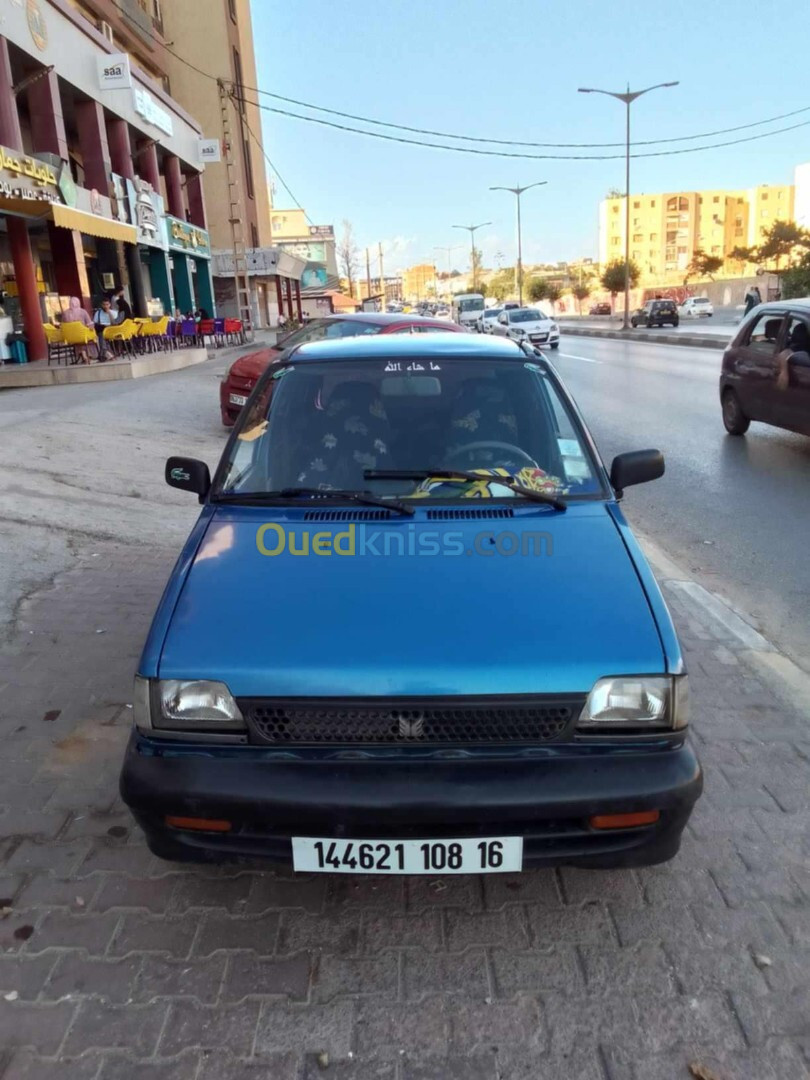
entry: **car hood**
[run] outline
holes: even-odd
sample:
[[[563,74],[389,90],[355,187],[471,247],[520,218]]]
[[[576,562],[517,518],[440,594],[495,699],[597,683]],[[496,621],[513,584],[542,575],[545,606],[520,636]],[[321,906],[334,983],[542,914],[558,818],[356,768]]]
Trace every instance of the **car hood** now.
[[[278,350],[268,347],[248,354],[237,359],[231,366],[229,374],[245,379],[257,380],[268,366],[278,355]]]
[[[528,333],[537,332],[547,332],[550,330],[553,320],[549,319],[543,319],[530,322],[526,322],[510,324],[510,329],[521,329]]]
[[[572,505],[565,514],[523,504],[509,520],[428,521],[424,511],[383,522],[354,522],[355,555],[261,555],[257,545],[257,529],[267,522],[294,533],[299,550],[304,534],[342,534],[345,549],[349,523],[303,523],[303,511],[232,507],[215,511],[188,573],[164,639],[158,670],[161,678],[209,678],[225,681],[235,695],[441,695],[585,692],[601,675],[662,672],[666,669],[661,639],[637,570],[604,503]],[[516,539],[499,541],[504,548],[527,543],[526,554],[476,554],[473,544],[492,552],[492,535],[507,532]],[[428,532],[446,552],[450,544],[457,554],[406,554],[424,550]],[[401,549],[405,554],[373,555],[372,548],[383,551],[388,533],[402,538],[388,541],[390,552]],[[273,550],[278,531],[266,532],[265,547]],[[541,533],[541,541],[524,540],[528,532]]]

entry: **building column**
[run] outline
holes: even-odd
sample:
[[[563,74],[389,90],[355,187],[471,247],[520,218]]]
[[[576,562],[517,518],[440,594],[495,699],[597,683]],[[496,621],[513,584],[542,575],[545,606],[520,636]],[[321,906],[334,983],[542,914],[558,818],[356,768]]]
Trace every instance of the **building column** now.
[[[32,84],[27,92],[31,128],[32,150],[34,155],[44,152],[56,155],[64,161],[68,162],[68,148],[57,75],[52,71]],[[87,313],[93,313],[81,232],[56,226],[52,221],[48,225],[51,252],[55,273],[57,290],[61,296],[78,296]]]
[[[164,178],[166,186],[168,209],[169,214],[184,221],[186,220],[185,207],[183,193],[181,168],[179,158],[175,155],[166,155],[164,159]]]
[[[45,336],[33,257],[27,223],[24,219],[7,215],[6,222],[25,333],[27,338],[29,358],[33,360],[47,359],[48,354],[47,341]],[[13,85],[7,39],[0,37],[0,144],[22,153],[23,148],[22,137]]]
[[[186,186],[189,208],[188,218],[190,223],[197,227],[207,231],[207,219],[202,180],[202,173],[196,173],[190,177]]]
[[[128,122],[120,118],[112,118],[108,124],[108,138],[114,172],[131,181],[135,180],[136,176],[132,155]],[[137,244],[124,243],[124,248],[132,301],[135,316],[146,317],[148,314],[141,260]]]
[[[297,312],[297,317],[300,322],[303,318],[301,299],[300,280],[295,280],[295,296]]]
[[[172,256],[174,264],[173,276],[176,304],[184,317],[187,311],[194,311],[194,296],[188,255],[175,251]]]
[[[112,168],[103,108],[100,103],[90,100],[76,103],[75,108],[78,134],[86,185],[106,196],[110,194],[110,175]]]
[[[285,278],[286,286],[286,291],[287,309],[290,316],[294,315],[293,313],[292,284],[290,278]]]
[[[157,152],[157,144],[151,139],[140,139],[137,144],[138,174],[160,195],[160,173]]]
[[[278,314],[280,318],[284,315],[284,306],[281,279],[277,274],[275,280],[277,298]]]
[[[173,316],[175,307],[173,283],[167,256],[163,251],[153,247],[150,252],[150,272],[152,287],[156,297],[160,299],[163,305],[165,315]]]
[[[198,307],[205,308],[211,318],[215,318],[215,303],[210,261],[206,259],[196,259],[196,271],[198,302]]]

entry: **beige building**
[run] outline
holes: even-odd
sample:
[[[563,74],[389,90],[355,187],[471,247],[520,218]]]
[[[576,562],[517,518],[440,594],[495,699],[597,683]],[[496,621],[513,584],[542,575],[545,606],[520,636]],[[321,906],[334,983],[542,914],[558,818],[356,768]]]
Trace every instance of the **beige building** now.
[[[418,301],[429,297],[435,297],[436,293],[437,277],[436,266],[432,263],[423,263],[408,268],[402,271],[402,295],[405,299]]]
[[[750,247],[760,243],[767,229],[777,220],[794,220],[794,185],[761,185],[750,189],[668,192],[649,195],[630,195],[630,256],[642,270],[640,284],[681,284],[696,250],[727,260],[715,277],[738,277],[753,271],[756,267],[743,265],[729,257],[734,247]],[[615,259],[623,259],[625,251],[625,198],[603,199],[599,211],[599,260],[602,265]]]
[[[251,88],[258,87],[249,0],[166,0],[162,6],[163,36],[175,52],[201,71],[248,88],[243,95],[252,102],[258,101]],[[242,103],[240,108],[229,102],[229,117],[235,153],[240,165],[238,176],[243,239],[246,248],[263,248],[271,245],[269,199],[262,142],[261,113],[256,104]],[[179,60],[167,50],[161,50],[161,58],[173,96],[198,120],[205,138],[222,138],[221,102],[217,83]],[[212,249],[231,249],[232,241],[228,212],[229,198],[225,161],[206,165],[205,184],[209,229]]]

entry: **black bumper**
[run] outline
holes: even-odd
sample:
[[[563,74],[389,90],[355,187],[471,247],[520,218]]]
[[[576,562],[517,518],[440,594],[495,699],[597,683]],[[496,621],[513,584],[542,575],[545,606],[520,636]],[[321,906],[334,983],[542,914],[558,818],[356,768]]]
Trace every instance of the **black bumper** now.
[[[523,836],[525,865],[636,866],[666,861],[678,851],[681,833],[703,786],[699,763],[688,743],[603,747],[558,744],[533,753],[524,750],[466,753],[454,758],[369,752],[357,760],[336,759],[335,755],[267,752],[254,747],[204,747],[146,739],[132,734],[121,774],[121,792],[157,855],[174,860],[217,861],[237,857],[261,857],[290,863],[290,836],[398,839],[456,837]],[[587,821],[593,814],[622,813],[655,809],[662,812],[657,824],[608,832],[591,828]],[[228,820],[234,824],[229,833],[197,832],[166,827],[166,815]]]

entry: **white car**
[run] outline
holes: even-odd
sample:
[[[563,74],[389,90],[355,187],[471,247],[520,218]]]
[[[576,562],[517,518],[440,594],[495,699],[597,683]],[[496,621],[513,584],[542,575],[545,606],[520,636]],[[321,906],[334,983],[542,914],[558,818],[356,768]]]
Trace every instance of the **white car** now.
[[[689,297],[679,306],[678,310],[681,317],[711,317],[714,312],[713,306],[710,300],[706,297]]]
[[[492,332],[509,338],[516,341],[526,341],[535,346],[542,347],[546,346],[556,350],[559,346],[560,336],[559,329],[555,321],[537,308],[517,308],[502,311],[494,325]]]
[[[503,309],[502,307],[484,309],[477,321],[477,329],[479,333],[492,333],[496,322]]]

